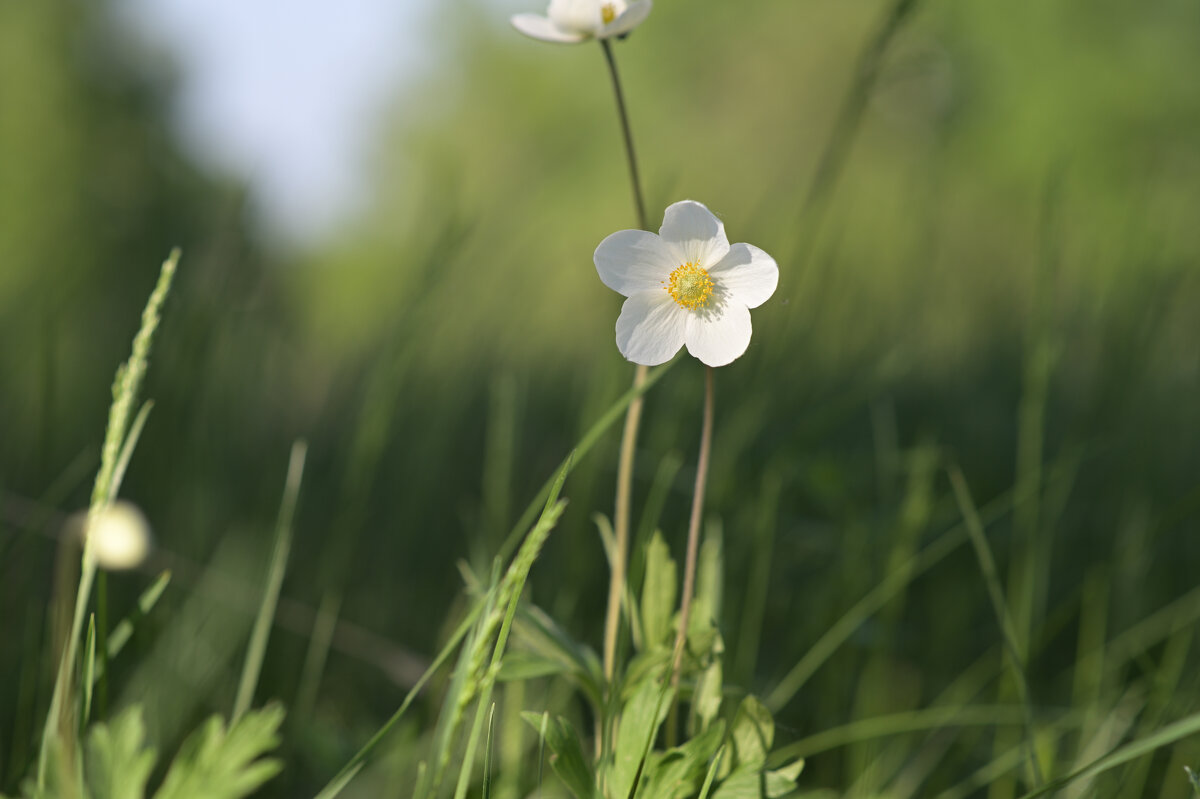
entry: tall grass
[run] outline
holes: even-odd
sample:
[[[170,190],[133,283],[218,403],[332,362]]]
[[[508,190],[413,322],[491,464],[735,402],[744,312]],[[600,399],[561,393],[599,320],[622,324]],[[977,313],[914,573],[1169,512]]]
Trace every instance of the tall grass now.
[[[1095,12],[1023,1],[1002,11],[983,3],[898,3],[657,4],[651,24],[615,46],[637,130],[649,214],[684,195],[704,200],[781,261],[780,295],[756,312],[753,348],[719,383],[697,602],[680,683],[680,719],[662,718],[703,386],[697,370],[664,367],[635,389],[610,340],[616,306],[600,297],[587,255],[603,235],[630,223],[621,149],[597,53],[520,49],[505,32],[458,19],[458,62],[412,94],[397,140],[413,158],[382,158],[379,217],[307,263],[267,269],[251,249],[203,247],[177,279],[168,315],[158,326],[170,260],[117,385],[103,444],[84,380],[68,367],[91,330],[65,317],[37,349],[1,344],[7,386],[40,385],[35,412],[15,388],[0,396],[0,686],[0,791],[65,797],[69,783],[95,797],[118,765],[131,795],[200,795],[206,786],[290,796],[777,796],[792,786],[804,796],[1191,796],[1197,745],[1195,526],[1200,503],[1197,414],[1196,144],[1195,50],[1176,6]],[[111,575],[92,592],[89,561],[56,536],[93,475],[92,506],[131,495],[154,521],[159,549],[140,572]],[[617,547],[607,519],[620,469],[616,423],[640,399],[644,418],[630,472],[629,558],[610,670],[603,663],[609,559]],[[66,551],[66,583],[45,587],[54,548]],[[297,438],[310,443],[284,476],[282,455]]]

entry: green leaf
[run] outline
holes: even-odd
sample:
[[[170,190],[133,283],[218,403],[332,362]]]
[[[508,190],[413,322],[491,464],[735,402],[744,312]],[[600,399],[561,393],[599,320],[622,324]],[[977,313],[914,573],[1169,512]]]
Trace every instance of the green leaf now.
[[[621,799],[630,796],[642,764],[651,747],[657,730],[665,718],[670,706],[671,689],[652,678],[646,678],[638,687],[623,707],[618,729],[615,753],[607,786],[611,797]]]
[[[146,785],[156,760],[155,750],[144,748],[145,728],[141,707],[135,705],[125,710],[108,724],[94,724],[89,734],[86,747],[86,783],[93,799],[143,799]]]
[[[642,786],[637,795],[645,799],[686,799],[695,795],[708,768],[710,760],[720,746],[724,736],[724,724],[719,722],[711,727],[704,733],[692,739],[682,746],[668,751],[651,767],[648,761]]]
[[[796,789],[796,781],[806,762],[802,757],[778,769],[768,771],[765,776],[766,786],[766,796],[771,799],[787,795]]]
[[[696,597],[705,602],[710,615],[709,619],[715,622],[722,611],[724,562],[723,555],[723,539],[719,522],[713,521],[706,525],[705,537],[700,549],[696,579]]]
[[[760,766],[742,765],[734,769],[730,774],[718,787],[711,799],[762,799],[763,793],[763,779]]]
[[[692,702],[693,711],[700,724],[699,729],[703,731],[708,729],[719,712],[723,696],[723,668],[721,659],[715,659],[700,676],[696,686]]]
[[[559,660],[531,652],[527,652],[518,650],[505,653],[497,679],[502,682],[527,680],[565,673],[569,670],[569,666]]]
[[[721,768],[728,746],[722,745],[713,758],[706,773],[705,779],[700,791],[699,799],[709,799],[709,795],[715,778]]]
[[[539,734],[552,753],[551,763],[554,770],[573,794],[580,799],[599,799],[600,795],[596,785],[595,775],[584,754],[579,739],[571,725],[561,716],[550,720],[546,714],[523,712],[522,716]]]
[[[756,771],[762,768],[773,743],[774,729],[773,720],[769,711],[758,699],[751,695],[746,697],[739,706],[733,723],[732,734],[736,758],[739,766],[753,767]]]
[[[83,694],[82,724],[86,724],[90,720],[94,681],[96,674],[96,637],[95,614],[90,614],[84,648],[82,684]]]
[[[280,705],[269,705],[262,709],[247,713],[227,730],[221,717],[213,716],[186,740],[170,768],[162,786],[154,799],[239,799],[251,793],[281,770],[278,760],[259,758],[278,744],[277,732],[285,714]]]
[[[677,587],[677,570],[667,545],[660,531],[656,531],[647,548],[645,572],[641,602],[642,624],[647,649],[667,645],[671,636],[671,621],[674,610]]]

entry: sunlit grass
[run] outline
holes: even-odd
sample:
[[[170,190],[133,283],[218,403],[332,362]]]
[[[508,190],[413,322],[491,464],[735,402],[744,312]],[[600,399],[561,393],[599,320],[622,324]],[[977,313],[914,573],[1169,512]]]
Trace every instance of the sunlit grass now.
[[[144,389],[156,410],[134,416],[137,381],[118,392],[102,448],[104,380],[129,343],[96,321],[145,299],[146,280],[56,277],[97,229],[35,231],[61,215],[78,222],[88,194],[64,204],[0,192],[0,208],[24,208],[0,239],[17,268],[0,278],[0,411],[0,789],[12,795],[41,770],[47,797],[81,771],[90,796],[119,766],[128,795],[199,795],[198,779],[268,795],[494,797],[589,795],[774,796],[796,778],[802,796],[1191,796],[1200,752],[1195,652],[1200,350],[1197,212],[1195,50],[1171,6],[1096,14],[1025,0],[1004,12],[981,3],[682,5],[663,2],[629,40],[616,43],[642,159],[650,217],[677,198],[700,198],[781,263],[779,294],[756,312],[751,350],[720,375],[698,594],[676,721],[665,692],[703,394],[701,371],[684,362],[651,374],[633,473],[632,545],[612,691],[600,661],[619,421],[636,393],[611,338],[618,299],[597,285],[590,252],[606,233],[635,224],[600,48],[530,50],[491,23],[462,22],[452,35],[459,58],[406,101],[390,153],[380,157],[378,205],[329,250],[268,270],[236,235],[189,254],[157,338]],[[158,548],[140,572],[110,576],[93,605],[62,524],[97,472],[95,502],[111,501],[118,483],[152,518]],[[82,124],[48,137],[60,169],[83,161]],[[84,313],[47,315],[32,336],[28,287]],[[48,61],[34,86],[64,81],[34,107],[71,106],[66,74]],[[289,442],[309,441],[302,486],[297,461],[283,474]],[[0,127],[6,153],[37,130]],[[50,265],[41,281],[25,254],[35,251]],[[811,201],[822,163],[837,166]]]

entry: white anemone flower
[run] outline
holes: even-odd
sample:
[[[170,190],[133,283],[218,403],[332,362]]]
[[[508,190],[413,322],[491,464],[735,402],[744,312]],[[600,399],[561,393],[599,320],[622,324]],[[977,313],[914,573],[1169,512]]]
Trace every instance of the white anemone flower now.
[[[724,366],[744,354],[749,344],[752,332],[749,309],[762,305],[775,291],[778,281],[778,265],[767,253],[747,243],[729,244],[722,222],[701,203],[688,200],[675,203],[667,208],[658,234],[637,230],[621,230],[606,237],[595,250],[594,261],[600,277],[606,286],[627,297],[616,325],[616,343],[623,356],[634,363],[651,366],[669,361],[685,344],[689,353],[710,367]]]
[[[88,520],[86,511],[82,515],[81,521],[91,544],[91,554],[100,567],[111,571],[132,569],[142,563],[149,553],[151,542],[149,524],[139,509],[131,503],[124,501],[117,501],[97,513]]]
[[[514,15],[510,21],[518,31],[532,38],[553,43],[577,43],[592,39],[603,39],[628,33],[645,19],[651,10],[652,0],[550,0],[546,15],[527,13]]]

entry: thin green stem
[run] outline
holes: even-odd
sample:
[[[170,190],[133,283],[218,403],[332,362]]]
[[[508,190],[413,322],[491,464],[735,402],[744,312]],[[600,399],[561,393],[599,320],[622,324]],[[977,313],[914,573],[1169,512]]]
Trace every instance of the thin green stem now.
[[[987,543],[983,526],[961,471],[956,465],[948,469],[952,487],[979,562],[1002,636],[1002,640],[1009,659],[1024,716],[1024,723],[1028,761],[1033,775],[1035,788],[1045,784],[1045,779],[1037,756],[1031,697],[1024,669],[1024,658],[1013,621],[1003,594],[992,553]]]
[[[626,415],[619,456],[614,518],[614,541],[605,629],[603,656],[604,676],[611,683],[615,674],[615,658],[620,616],[620,607],[626,579],[629,539],[629,524],[634,456],[643,402],[640,394],[629,406]],[[635,391],[645,383],[648,367],[639,364],[635,371],[633,386]]]
[[[689,522],[683,590],[678,630],[674,645],[671,684],[673,688],[678,688],[693,597],[701,520],[703,511],[707,474],[710,456],[714,409],[713,367],[706,367],[705,380],[705,400],[699,453],[691,513]],[[673,704],[667,733],[670,745],[674,744],[675,723],[677,704]]]
[[[97,718],[104,721],[107,717],[108,697],[108,600],[107,577],[106,572],[100,572],[97,577],[96,592],[96,629],[97,635],[96,646],[97,656],[101,662],[101,669],[97,689]]]
[[[612,683],[616,670],[616,652],[620,621],[621,598],[625,589],[629,541],[629,526],[634,458],[643,402],[639,393],[629,405],[626,415],[619,456],[613,525],[614,529],[614,541],[603,647],[603,670],[606,681]],[[635,150],[622,87],[611,44],[608,39],[601,39],[600,43],[609,69],[624,141],[638,226],[644,230],[648,227]],[[633,388],[637,392],[645,383],[648,371],[646,366],[639,365],[635,372]]]
[[[97,570],[90,532],[101,513],[105,512],[118,495],[125,468],[145,419],[140,413],[130,428],[131,411],[147,368],[151,343],[180,258],[180,251],[176,248],[162,265],[158,281],[143,311],[141,325],[134,338],[130,358],[118,368],[113,385],[113,397],[102,451],[100,468],[95,479],[84,533],[80,580],[77,587],[72,620],[60,660],[41,741],[35,782],[40,793],[46,787],[48,755],[51,742],[61,730],[66,734],[62,742],[69,759],[75,743],[70,724],[65,723],[73,706],[72,693],[75,687],[74,665],[78,654],[79,641]]]
[[[599,39],[606,59],[612,82],[626,150],[638,224],[641,229],[648,230],[647,219],[637,164],[637,159],[622,88],[610,41],[606,39]]]
[[[293,536],[293,522],[307,454],[307,442],[298,439],[292,446],[281,505],[276,524],[275,539],[266,577],[266,583],[249,642],[231,718],[231,724],[236,723],[250,708],[258,682],[285,574]]]

